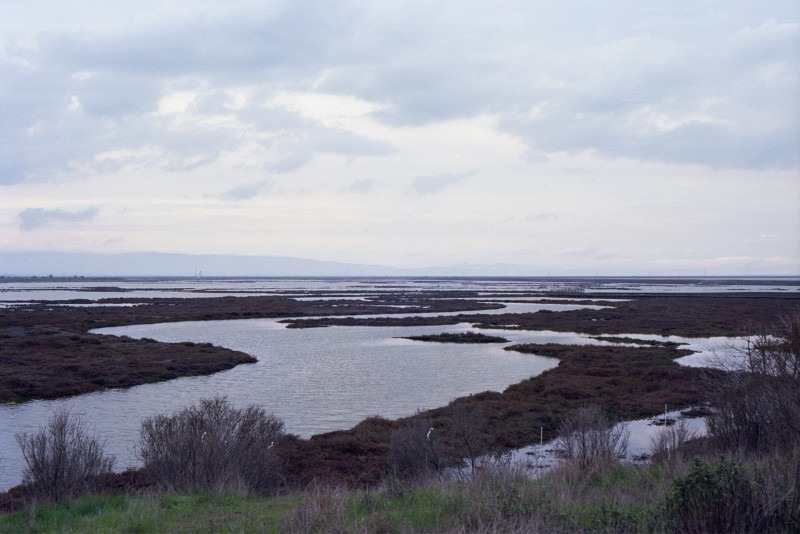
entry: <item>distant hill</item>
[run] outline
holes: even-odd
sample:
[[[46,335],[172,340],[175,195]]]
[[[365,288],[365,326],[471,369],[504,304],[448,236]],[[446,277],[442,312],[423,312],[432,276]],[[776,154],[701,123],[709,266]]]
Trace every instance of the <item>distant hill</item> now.
[[[503,264],[471,264],[413,269],[405,269],[388,266],[343,263],[277,256],[214,255],[210,254],[179,254],[144,252],[112,254],[59,252],[0,252],[0,276],[193,276],[201,274],[206,277],[223,276],[300,276],[304,277],[325,276],[530,276],[542,275],[543,270],[529,267]]]
[[[195,276],[202,272],[202,276],[397,276],[397,270],[389,267],[351,264],[274,256],[201,255],[142,252],[113,254],[57,252],[0,252],[0,275],[49,276]]]

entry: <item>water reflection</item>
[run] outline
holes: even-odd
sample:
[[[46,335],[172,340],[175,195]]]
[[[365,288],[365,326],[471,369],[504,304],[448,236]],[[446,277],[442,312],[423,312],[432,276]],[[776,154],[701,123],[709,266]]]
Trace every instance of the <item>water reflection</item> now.
[[[81,415],[107,439],[106,451],[118,458],[117,470],[135,465],[134,447],[142,418],[176,411],[211,396],[226,395],[234,405],[258,404],[285,420],[288,431],[305,437],[322,432],[351,427],[372,414],[394,419],[412,414],[417,410],[446,405],[454,398],[487,390],[499,390],[558,365],[558,360],[502,350],[504,345],[458,345],[420,342],[397,338],[415,335],[468,331],[471,325],[411,327],[335,327],[308,329],[288,329],[274,319],[172,323],[101,329],[101,333],[153,338],[165,342],[207,342],[255,355],[259,362],[209,376],[192,377],[50,401],[33,401],[17,405],[0,405],[0,485],[0,491],[20,482],[23,462],[13,435],[18,432],[36,432],[60,406]],[[503,336],[512,343],[605,344],[609,343],[572,333],[542,331],[482,330],[486,334]],[[489,313],[522,313],[545,309],[558,310],[589,306],[549,304],[509,303],[507,308]],[[690,342],[690,347],[712,352],[726,339],[699,340],[670,337],[630,335],[636,337]]]
[[[287,329],[273,319],[174,323],[103,329],[104,333],[144,337],[170,342],[184,341],[207,342],[253,354],[260,361],[209,376],[181,378],[167,382],[94,393],[66,399],[0,406],[0,448],[5,456],[0,465],[0,489],[20,482],[22,465],[13,433],[36,430],[61,406],[81,415],[107,439],[107,452],[118,457],[118,469],[136,463],[133,448],[142,418],[156,414],[173,412],[206,397],[225,394],[235,405],[258,404],[285,420],[288,431],[305,437],[322,432],[351,427],[365,417],[378,414],[392,419],[412,414],[417,410],[445,405],[455,397],[488,390],[499,390],[557,365],[558,360],[501,350],[500,346],[437,344],[395,338],[402,336],[467,331],[470,325],[415,327],[335,327],[312,329]],[[555,333],[504,332],[514,342],[531,341],[577,340],[579,336]]]

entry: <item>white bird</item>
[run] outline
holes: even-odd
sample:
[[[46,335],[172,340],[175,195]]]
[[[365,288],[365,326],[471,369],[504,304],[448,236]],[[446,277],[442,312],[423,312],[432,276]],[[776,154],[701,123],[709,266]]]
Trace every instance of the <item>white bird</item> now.
[[[272,442],[271,442],[267,449],[267,450],[271,449],[274,445],[274,441]]]
[[[426,435],[426,439],[429,439],[431,433],[433,429],[433,427],[431,427],[427,433]]]

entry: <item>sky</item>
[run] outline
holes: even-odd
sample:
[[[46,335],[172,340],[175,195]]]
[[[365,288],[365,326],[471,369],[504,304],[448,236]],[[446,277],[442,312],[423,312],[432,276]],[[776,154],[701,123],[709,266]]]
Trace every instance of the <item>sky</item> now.
[[[789,1],[434,1],[170,1],[0,0],[0,251],[151,252],[285,256],[409,268],[462,264],[530,265],[532,274],[669,275],[800,275],[800,3]]]

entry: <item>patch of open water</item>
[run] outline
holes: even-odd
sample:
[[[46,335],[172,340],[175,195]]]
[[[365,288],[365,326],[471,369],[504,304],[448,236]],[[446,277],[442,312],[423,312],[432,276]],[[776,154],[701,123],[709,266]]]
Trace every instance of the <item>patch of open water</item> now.
[[[80,415],[106,439],[106,452],[117,456],[117,470],[136,465],[134,449],[141,421],[148,416],[174,412],[209,397],[225,394],[236,407],[256,403],[285,420],[288,432],[304,436],[351,427],[372,414],[394,419],[412,414],[417,410],[446,405],[454,398],[489,390],[502,391],[506,387],[556,366],[559,360],[502,350],[505,345],[516,343],[602,344],[608,343],[573,333],[514,330],[481,330],[483,333],[504,336],[510,343],[485,345],[427,343],[398,338],[446,332],[462,333],[471,329],[469,324],[416,327],[340,327],[289,329],[274,319],[170,323],[99,329],[98,333],[152,338],[163,342],[206,342],[255,355],[259,362],[208,376],[181,378],[166,382],[100,392],[63,399],[0,405],[0,491],[20,482],[23,464],[14,436],[16,432],[35,432],[61,407]],[[508,303],[506,308],[488,313],[521,313],[547,309],[600,308],[596,306]],[[670,338],[700,345],[701,341]]]
[[[246,320],[170,323],[99,329],[104,334],[147,337],[166,342],[206,342],[255,355],[259,362],[207,376],[181,378],[165,382],[104,391],[62,399],[0,405],[0,490],[20,482],[23,463],[14,435],[20,432],[35,432],[61,407],[80,415],[106,439],[106,452],[117,457],[119,470],[136,464],[134,449],[142,418],[164,413],[172,413],[208,397],[225,394],[235,406],[259,405],[286,421],[287,431],[304,436],[351,427],[372,414],[394,419],[412,414],[417,410],[445,405],[457,397],[489,390],[497,391],[553,367],[559,362],[554,359],[505,351],[499,346],[427,343],[397,338],[409,336],[470,330],[470,324],[418,327],[336,327],[290,330],[273,318]],[[542,305],[511,304],[512,309],[529,311]],[[569,338],[563,334],[542,334],[542,339]],[[508,332],[508,340],[521,340],[522,332]],[[543,305],[551,310],[564,305]]]

